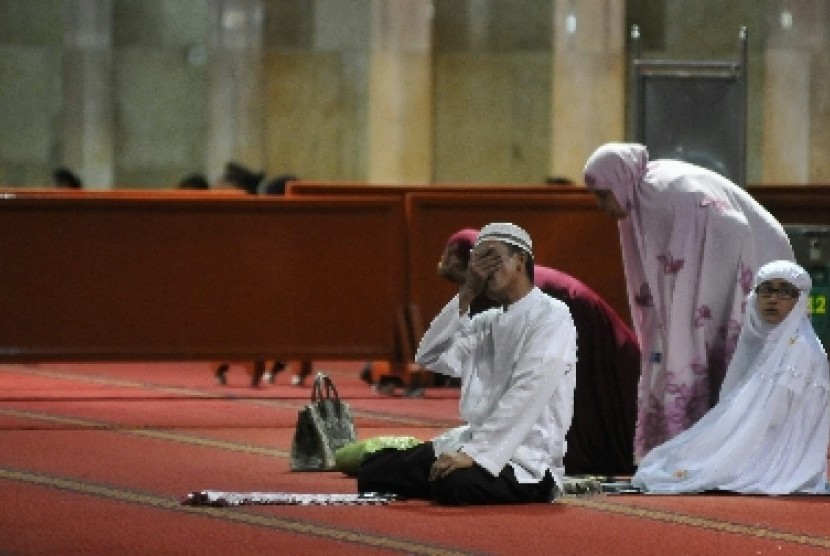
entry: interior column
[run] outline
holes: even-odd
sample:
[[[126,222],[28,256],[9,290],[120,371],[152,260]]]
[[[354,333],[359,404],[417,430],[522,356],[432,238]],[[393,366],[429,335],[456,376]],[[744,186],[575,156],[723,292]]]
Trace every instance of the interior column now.
[[[63,126],[64,164],[80,175],[86,189],[112,189],[114,179],[112,85],[112,0],[72,0],[65,3],[65,45],[63,63]]]
[[[768,3],[766,48],[764,54],[764,90],[762,158],[763,181],[767,183],[810,183],[813,169],[827,163],[825,153],[812,146],[822,144],[812,138],[828,133],[825,124],[827,120],[816,113],[822,103],[811,97],[811,91],[823,90],[816,83],[822,77],[829,82],[826,70],[822,74],[821,69],[827,54],[827,35],[828,7],[825,0],[801,0],[797,2],[776,0]]]
[[[264,118],[262,66],[262,43],[263,9],[261,0],[216,0],[211,4],[210,57],[211,68],[210,83],[210,113],[207,166],[213,180],[221,174],[225,163],[232,160],[243,164],[255,171],[264,170]]]
[[[625,0],[554,0],[553,52],[552,61],[551,140],[550,175],[568,178],[582,184],[582,171],[587,158],[601,143],[624,140],[625,104]]]
[[[433,114],[432,41],[433,7],[432,0],[372,0],[371,15],[372,19],[369,79],[369,156],[368,173],[369,181],[379,183],[430,183],[433,175]]]

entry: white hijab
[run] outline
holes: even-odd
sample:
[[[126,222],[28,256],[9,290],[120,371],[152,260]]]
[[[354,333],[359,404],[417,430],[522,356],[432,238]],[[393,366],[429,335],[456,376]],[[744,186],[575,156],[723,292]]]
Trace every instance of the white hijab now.
[[[780,340],[795,336],[799,328],[803,334],[813,330],[807,310],[807,301],[813,282],[805,269],[795,263],[784,260],[779,260],[768,263],[760,268],[755,277],[753,287],[747,298],[745,317],[734,356],[729,366],[720,391],[721,400],[740,383],[745,379],[754,363],[776,365],[781,358],[786,343]],[[767,322],[761,316],[757,301],[756,287],[761,283],[774,279],[784,280],[801,291],[798,301],[784,320],[776,326]]]

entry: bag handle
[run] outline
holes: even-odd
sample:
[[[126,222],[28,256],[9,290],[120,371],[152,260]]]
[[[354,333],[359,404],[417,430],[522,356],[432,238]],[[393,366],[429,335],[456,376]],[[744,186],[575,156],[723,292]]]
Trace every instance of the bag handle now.
[[[339,400],[339,395],[335,386],[331,378],[322,372],[318,372],[314,380],[312,388],[311,402],[315,402],[324,399],[332,399]],[[325,385],[325,396],[323,389]]]

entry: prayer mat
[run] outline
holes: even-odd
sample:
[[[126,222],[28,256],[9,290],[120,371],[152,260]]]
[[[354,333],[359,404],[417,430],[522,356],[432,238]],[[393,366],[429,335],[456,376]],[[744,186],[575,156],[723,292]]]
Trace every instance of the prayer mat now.
[[[572,477],[566,476],[563,480],[563,490],[562,495],[566,497],[575,496],[586,496],[598,494],[602,493],[602,484],[596,477]]]
[[[212,506],[221,507],[245,505],[372,505],[387,504],[395,499],[394,495],[371,493],[349,494],[323,494],[301,493],[271,492],[235,492],[203,490],[189,493],[181,504],[196,506]]]
[[[629,477],[595,476],[565,476],[563,481],[564,487],[564,496],[584,496],[598,494],[639,494],[643,492],[640,489],[632,485]]]

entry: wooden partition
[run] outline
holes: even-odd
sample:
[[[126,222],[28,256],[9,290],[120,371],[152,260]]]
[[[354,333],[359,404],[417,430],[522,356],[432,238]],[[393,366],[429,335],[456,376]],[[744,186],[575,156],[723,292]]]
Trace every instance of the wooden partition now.
[[[469,194],[488,193],[507,195],[530,193],[585,193],[586,189],[581,186],[547,185],[543,184],[537,185],[518,184],[514,185],[494,184],[372,184],[349,182],[324,182],[298,181],[288,183],[285,194],[289,196],[312,195],[394,195],[401,196],[411,193],[465,193]]]
[[[571,274],[593,288],[630,323],[616,223],[597,209],[593,195],[580,187],[428,186],[377,186],[341,183],[334,194],[330,184],[310,184],[284,197],[242,195],[237,192],[4,190],[0,195],[0,361],[87,360],[240,360],[278,357],[288,359],[396,359],[395,315],[414,302],[426,325],[454,292],[453,286],[437,276],[436,266],[448,236],[462,227],[480,227],[492,221],[510,221],[525,227],[533,237],[536,262]],[[830,224],[830,186],[777,186],[748,189],[783,224]]]
[[[426,325],[455,291],[452,285],[437,275],[437,264],[448,237],[457,230],[466,227],[480,228],[490,222],[503,221],[512,222],[525,228],[532,235],[536,264],[553,267],[578,278],[602,296],[625,320],[630,322],[619,243],[619,234],[615,221],[599,211],[593,195],[585,191],[563,195],[541,193],[509,195],[480,193],[475,195],[456,193],[410,193],[406,197],[410,244],[410,301],[420,306]]]
[[[0,361],[85,360],[194,360],[271,358],[364,359],[394,354],[394,315],[407,301],[407,244],[402,201],[395,198],[274,198],[171,194],[81,194],[0,192]]]
[[[830,225],[830,185],[817,185],[797,186],[776,185],[772,186],[758,186],[750,187],[746,190],[783,224],[817,224]]]
[[[371,192],[405,198],[409,231],[410,251],[409,268],[409,302],[418,305],[427,324],[454,291],[452,285],[437,276],[436,267],[447,238],[455,231],[464,227],[478,228],[493,221],[509,221],[526,226],[534,239],[537,263],[556,268],[572,275],[584,282],[606,299],[625,321],[630,322],[616,222],[598,210],[594,196],[582,186],[455,184],[411,185],[374,185],[345,182],[299,182],[289,184],[287,194],[297,196],[330,194],[335,195],[364,195]]]

